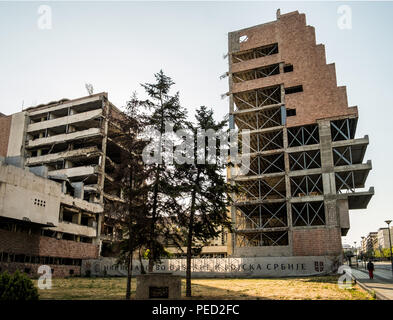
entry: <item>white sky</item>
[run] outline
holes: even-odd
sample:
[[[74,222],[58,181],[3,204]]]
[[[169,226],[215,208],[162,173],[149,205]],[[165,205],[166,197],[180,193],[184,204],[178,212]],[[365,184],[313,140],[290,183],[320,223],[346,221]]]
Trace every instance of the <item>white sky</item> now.
[[[15,113],[26,107],[63,98],[75,98],[87,95],[84,83],[92,83],[96,92],[105,91],[109,93],[109,99],[120,108],[134,91],[142,93],[139,83],[153,81],[153,73],[162,69],[176,81],[176,90],[180,91],[182,104],[192,112],[195,108],[203,104],[214,109],[218,118],[222,118],[228,111],[228,101],[220,99],[220,95],[228,91],[227,79],[219,81],[219,76],[227,71],[227,61],[222,57],[227,51],[227,32],[274,20],[277,7],[283,13],[298,10],[307,15],[307,23],[316,27],[317,43],[325,43],[328,63],[335,62],[338,85],[347,85],[349,105],[359,107],[358,137],[369,134],[370,144],[364,160],[372,159],[373,167],[366,186],[375,186],[376,193],[367,210],[357,210],[350,213],[351,229],[343,241],[352,245],[354,241],[360,242],[360,236],[384,226],[384,220],[393,218],[392,194],[391,183],[393,176],[391,168],[393,132],[392,127],[393,106],[391,92],[393,68],[391,63],[393,19],[393,2],[294,2],[138,2],[30,2],[0,2],[0,112],[7,114]],[[349,4],[352,10],[353,26],[351,30],[340,30],[337,25],[337,9],[342,3]],[[39,15],[37,11],[41,4],[51,5],[53,26],[51,30],[40,30],[37,26]]]

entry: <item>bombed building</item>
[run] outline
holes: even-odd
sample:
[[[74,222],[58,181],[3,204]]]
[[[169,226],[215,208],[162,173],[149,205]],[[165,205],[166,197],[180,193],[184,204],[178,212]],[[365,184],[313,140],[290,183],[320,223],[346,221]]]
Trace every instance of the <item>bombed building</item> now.
[[[347,102],[346,87],[337,86],[335,64],[327,64],[324,45],[316,43],[314,27],[307,25],[305,15],[294,12],[281,15],[279,10],[275,21],[229,33],[229,82],[230,126],[240,130],[250,129],[250,167],[248,173],[229,176],[230,180],[241,188],[230,211],[235,229],[232,239],[232,254],[237,257],[321,256],[340,257],[342,252],[341,236],[345,236],[350,227],[348,210],[365,209],[374,192],[374,188],[364,189],[367,176],[372,167],[370,161],[364,162],[364,156],[369,141],[368,136],[355,138],[358,115],[357,107],[349,107]]]
[[[11,270],[20,269],[28,273],[36,273],[39,265],[45,264],[51,266],[55,276],[79,274],[82,259],[97,258],[107,250],[108,244],[121,236],[120,230],[116,230],[112,223],[107,223],[104,211],[105,201],[120,201],[121,192],[114,187],[111,173],[120,159],[121,147],[111,139],[116,129],[108,115],[121,113],[108,99],[105,92],[73,100],[63,100],[26,109],[21,112],[8,116],[0,115],[1,136],[0,141],[0,225],[0,267]]]
[[[40,265],[50,265],[54,276],[80,275],[82,260],[104,257],[116,258],[119,252],[116,244],[122,239],[122,229],[118,221],[114,221],[112,214],[105,212],[105,204],[116,201],[122,201],[122,194],[112,175],[120,162],[123,147],[115,140],[119,130],[116,118],[121,116],[121,112],[108,100],[106,92],[72,100],[63,100],[26,109],[21,112],[7,116],[0,114],[0,269],[13,271],[18,269],[35,276]],[[226,233],[204,247],[201,253],[203,257],[223,257],[227,256]],[[168,251],[177,257],[184,254],[177,249],[168,245]]]
[[[346,235],[350,227],[349,210],[365,209],[374,193],[374,188],[365,188],[367,176],[372,167],[370,161],[365,162],[364,157],[369,141],[368,136],[355,137],[358,118],[358,107],[348,106],[346,88],[337,84],[334,64],[327,64],[324,45],[316,43],[314,27],[307,25],[305,15],[294,12],[281,15],[279,10],[275,21],[229,33],[228,45],[229,49],[229,124],[231,128],[250,131],[249,153],[250,165],[247,173],[229,174],[228,181],[239,186],[230,212],[234,228],[233,234],[215,239],[201,251],[203,257],[231,257],[242,259],[264,258],[269,266],[271,259],[287,263],[316,262],[316,271],[321,271],[318,257],[328,257],[339,261],[342,254],[341,236]],[[35,275],[40,264],[50,265],[56,276],[80,274],[82,261],[113,256],[112,243],[122,238],[121,229],[116,227],[104,210],[106,202],[122,201],[122,192],[117,189],[112,174],[121,160],[122,146],[115,142],[116,124],[109,120],[122,113],[109,100],[105,92],[73,100],[63,100],[26,109],[21,112],[7,116],[0,114],[0,269],[20,269]],[[168,251],[180,258],[185,254],[172,247]]]

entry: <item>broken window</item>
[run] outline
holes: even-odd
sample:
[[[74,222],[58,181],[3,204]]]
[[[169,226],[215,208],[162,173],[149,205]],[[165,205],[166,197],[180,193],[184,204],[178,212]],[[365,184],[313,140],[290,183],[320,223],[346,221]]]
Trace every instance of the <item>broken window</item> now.
[[[294,116],[296,115],[296,109],[286,109],[286,113],[287,117]]]
[[[297,85],[299,86],[288,87],[290,88],[285,88],[285,94],[291,94],[301,92],[303,92],[303,88],[302,85]]]
[[[73,212],[68,211],[64,209],[63,213],[63,217],[62,221],[68,222],[72,223],[73,221]]]
[[[293,71],[293,65],[291,64],[286,64],[288,65],[284,65],[284,73],[291,72]]]

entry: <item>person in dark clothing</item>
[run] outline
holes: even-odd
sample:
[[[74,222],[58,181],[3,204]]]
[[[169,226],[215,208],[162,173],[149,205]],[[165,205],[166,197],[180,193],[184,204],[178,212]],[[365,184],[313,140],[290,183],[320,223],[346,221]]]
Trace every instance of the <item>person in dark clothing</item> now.
[[[370,279],[373,279],[374,265],[371,260],[370,260],[367,265],[367,268],[369,272],[369,275]]]

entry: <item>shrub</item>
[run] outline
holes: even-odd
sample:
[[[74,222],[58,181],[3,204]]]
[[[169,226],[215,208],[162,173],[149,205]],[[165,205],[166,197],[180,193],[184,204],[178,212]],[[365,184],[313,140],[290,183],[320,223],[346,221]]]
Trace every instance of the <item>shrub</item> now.
[[[0,300],[38,300],[39,297],[37,288],[34,285],[31,279],[26,276],[18,271],[17,271],[12,275],[10,275],[6,272],[0,274]]]

